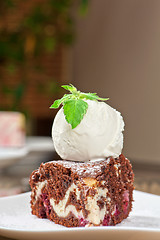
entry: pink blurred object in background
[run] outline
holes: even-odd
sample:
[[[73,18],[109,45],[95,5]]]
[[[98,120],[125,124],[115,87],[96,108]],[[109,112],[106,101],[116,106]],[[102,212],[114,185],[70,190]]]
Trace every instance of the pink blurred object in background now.
[[[24,146],[25,142],[26,131],[25,130],[25,117],[22,113],[16,112],[7,112],[4,111],[0,112],[0,147],[20,147]]]

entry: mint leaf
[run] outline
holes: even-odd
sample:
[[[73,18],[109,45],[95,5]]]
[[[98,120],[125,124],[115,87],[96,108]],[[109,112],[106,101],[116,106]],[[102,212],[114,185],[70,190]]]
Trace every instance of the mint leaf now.
[[[71,124],[73,130],[77,125],[79,125],[85,114],[87,110],[88,106],[88,104],[84,101],[80,99],[76,100],[78,99],[74,99],[67,101],[63,107],[64,111],[64,113],[66,120],[69,124]]]
[[[105,101],[109,99],[110,98],[100,98],[99,95],[98,97],[96,93],[81,93],[80,96],[81,99],[85,99],[83,98],[90,100],[98,100]]]
[[[57,99],[59,100],[55,100],[54,103],[49,107],[51,108],[55,108],[56,109],[57,107],[58,109],[61,103],[62,103],[62,99]]]
[[[84,93],[79,91],[71,84],[69,85],[63,85],[62,87],[70,92],[69,94],[65,94],[62,98],[54,101],[50,108],[57,108],[62,104],[63,106],[65,118],[68,123],[71,124],[72,128],[73,129],[80,123],[87,111],[88,107],[88,103],[83,100],[96,100],[105,101],[109,99],[110,98],[101,98],[96,94],[98,93]]]
[[[68,101],[71,97],[73,95],[69,94],[65,94],[62,98],[54,101],[54,103],[49,107],[51,108],[55,108],[56,109],[57,107],[58,109],[61,103],[65,103],[65,101]]]
[[[71,93],[76,92],[77,92],[77,89],[71,84],[69,85],[64,85],[60,86],[67,90],[71,92]]]

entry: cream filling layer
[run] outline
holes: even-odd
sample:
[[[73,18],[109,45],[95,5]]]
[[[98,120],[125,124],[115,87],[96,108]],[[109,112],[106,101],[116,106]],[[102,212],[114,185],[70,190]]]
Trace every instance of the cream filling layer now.
[[[104,206],[101,210],[97,204],[97,201],[101,199],[101,197],[103,197],[107,199],[108,205],[111,199],[106,197],[108,190],[105,188],[98,187],[100,188],[96,188],[97,192],[94,196],[88,196],[86,201],[85,202],[85,207],[89,212],[88,216],[86,220],[87,220],[91,223],[96,224],[94,225],[99,225],[100,223],[104,218],[106,211],[106,207],[104,203]],[[70,212],[74,214],[76,218],[84,218],[82,211],[77,211],[74,205],[71,204],[66,207],[67,202],[69,198],[70,192],[75,192],[76,196],[77,196],[77,200],[80,200],[80,194],[81,192],[77,186],[73,183],[68,189],[63,200],[59,201],[58,205],[55,200],[56,199],[51,198],[50,201],[50,203],[57,216],[60,217],[64,218],[68,216]],[[40,196],[42,188],[47,184],[47,181],[46,181],[39,183],[37,186],[37,194],[36,199]]]
[[[66,207],[67,202],[69,198],[70,192],[74,192],[74,191],[76,192],[77,200],[81,199],[80,198],[80,192],[76,185],[73,183],[68,189],[63,200],[59,201],[59,203],[57,204],[55,203],[55,199],[51,198],[50,201],[50,203],[53,208],[55,212],[59,217],[63,217],[63,218],[67,217],[70,212],[71,212],[76,216],[74,217],[80,218],[78,217],[83,217],[82,211],[78,212],[75,207],[74,205],[69,205]]]
[[[37,198],[41,195],[41,191],[43,188],[47,183],[46,179],[45,181],[41,182],[38,183],[36,187],[36,197],[35,197],[37,201]]]
[[[93,196],[88,196],[87,199],[86,206],[85,206],[88,211],[89,211],[88,217],[87,221],[88,220],[96,225],[99,225],[100,223],[104,218],[106,212],[106,208],[105,204],[104,207],[100,210],[99,206],[97,205],[97,201],[102,197],[106,198],[106,195],[108,191],[108,189],[104,188],[106,189],[101,188],[97,188],[97,193]]]

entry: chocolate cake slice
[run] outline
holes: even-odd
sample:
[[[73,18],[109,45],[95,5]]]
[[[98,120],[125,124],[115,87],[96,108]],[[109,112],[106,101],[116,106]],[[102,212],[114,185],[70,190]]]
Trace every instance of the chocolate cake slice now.
[[[128,216],[130,211],[131,211],[133,198],[132,196],[133,190],[133,179],[134,177],[131,165],[128,159],[121,154],[118,158],[115,159],[111,157],[104,160],[86,162],[58,161],[53,161],[40,165],[40,168],[32,173],[30,179],[30,183],[32,191],[31,196],[31,202],[32,214],[33,214],[40,218],[47,218],[58,224],[68,227],[100,226],[109,226],[119,223]]]

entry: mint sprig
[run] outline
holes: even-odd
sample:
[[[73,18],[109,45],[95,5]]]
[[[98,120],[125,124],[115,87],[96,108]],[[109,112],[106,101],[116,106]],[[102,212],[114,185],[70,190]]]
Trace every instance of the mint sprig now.
[[[78,126],[86,113],[88,108],[88,103],[83,100],[96,100],[105,101],[109,99],[110,98],[101,98],[95,93],[84,93],[77,90],[78,89],[71,84],[69,85],[62,85],[62,87],[70,92],[69,94],[65,94],[61,99],[55,100],[53,104],[49,107],[54,109],[58,108],[62,104],[63,106],[65,118],[68,123],[71,124],[72,129],[73,129]]]

